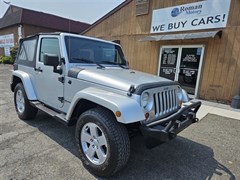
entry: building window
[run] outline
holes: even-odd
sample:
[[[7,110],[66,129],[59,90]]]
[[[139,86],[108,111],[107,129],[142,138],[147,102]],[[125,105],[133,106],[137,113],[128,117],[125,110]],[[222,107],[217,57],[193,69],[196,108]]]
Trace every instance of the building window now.
[[[147,15],[149,12],[149,0],[136,0],[136,16],[143,15]]]

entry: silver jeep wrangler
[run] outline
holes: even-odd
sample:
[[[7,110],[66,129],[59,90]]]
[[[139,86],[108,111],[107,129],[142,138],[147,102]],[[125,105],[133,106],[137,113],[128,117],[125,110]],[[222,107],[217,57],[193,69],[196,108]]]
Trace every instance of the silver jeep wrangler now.
[[[152,148],[175,137],[181,131],[193,123],[197,121],[196,114],[202,102],[190,101],[186,92],[180,87],[178,83],[156,76],[136,71],[128,68],[128,63],[119,45],[114,43],[98,39],[77,35],[65,33],[41,33],[21,40],[18,54],[14,66],[14,70],[12,74],[11,90],[14,92],[14,101],[16,110],[20,119],[25,120],[31,120],[36,116],[38,109],[45,112],[60,121],[67,125],[76,125],[75,138],[76,136],[76,143],[80,153],[80,157],[85,167],[93,174],[104,177],[111,176],[125,166],[128,161],[130,154],[130,142],[129,137],[139,131],[143,136],[147,147]]]

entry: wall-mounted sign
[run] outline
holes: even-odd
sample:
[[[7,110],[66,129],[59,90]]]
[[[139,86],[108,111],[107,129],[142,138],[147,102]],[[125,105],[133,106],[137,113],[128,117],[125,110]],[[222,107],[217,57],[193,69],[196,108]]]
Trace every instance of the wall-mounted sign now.
[[[149,13],[149,0],[136,0],[136,16],[141,15],[145,15]]]
[[[0,47],[13,47],[14,45],[14,34],[8,34],[6,35],[1,35],[0,38]]]
[[[6,56],[10,56],[11,55],[10,51],[10,47],[5,47],[4,50],[4,55]]]
[[[192,30],[208,29],[217,28],[221,28],[226,27],[228,18],[229,11],[231,0],[210,0],[206,1],[202,1],[195,3],[185,4],[177,6],[166,8],[154,10],[153,11],[151,27],[151,33],[159,33],[172,32]]]

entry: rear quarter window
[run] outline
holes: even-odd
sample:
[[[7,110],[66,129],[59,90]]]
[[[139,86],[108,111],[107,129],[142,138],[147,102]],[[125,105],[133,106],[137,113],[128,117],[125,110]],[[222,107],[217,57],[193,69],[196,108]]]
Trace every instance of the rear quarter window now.
[[[32,67],[34,67],[36,62],[35,63],[36,51],[37,41],[37,37],[33,37],[33,38],[26,39],[21,42],[19,50],[17,59],[17,63],[20,64]]]

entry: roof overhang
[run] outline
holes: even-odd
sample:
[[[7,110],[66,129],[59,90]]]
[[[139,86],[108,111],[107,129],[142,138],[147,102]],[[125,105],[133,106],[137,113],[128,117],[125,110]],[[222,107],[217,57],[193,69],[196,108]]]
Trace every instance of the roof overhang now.
[[[171,34],[159,35],[147,36],[139,40],[140,41],[156,41],[173,40],[183,40],[192,39],[209,38],[215,38],[217,35],[220,39],[222,35],[222,31],[221,30],[219,31],[214,31],[202,32],[192,33],[176,34]]]

